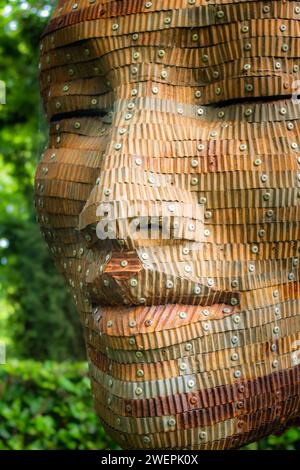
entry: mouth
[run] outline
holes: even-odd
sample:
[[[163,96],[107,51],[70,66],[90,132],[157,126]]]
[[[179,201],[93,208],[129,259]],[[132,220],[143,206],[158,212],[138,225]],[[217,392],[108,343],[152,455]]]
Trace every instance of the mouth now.
[[[160,248],[156,248],[153,253],[144,249],[140,251],[114,251],[102,255],[99,260],[99,251],[95,252],[95,262],[90,262],[85,281],[87,289],[92,305],[125,306],[152,305],[156,306],[168,304],[179,304],[201,306],[207,306],[215,304],[225,304],[233,307],[240,304],[240,292],[236,291],[224,290],[199,282],[193,272],[186,273],[186,269],[190,267],[190,263],[182,261],[176,272],[170,263],[158,263],[156,256]]]

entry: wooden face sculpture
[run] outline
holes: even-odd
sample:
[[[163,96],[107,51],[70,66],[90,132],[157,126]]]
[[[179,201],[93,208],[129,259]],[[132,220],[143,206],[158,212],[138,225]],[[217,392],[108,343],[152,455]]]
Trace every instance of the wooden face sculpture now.
[[[61,0],[41,40],[41,89],[50,129],[49,144],[37,169],[35,190],[38,219],[45,239],[72,292],[83,323],[96,409],[106,430],[125,449],[234,449],[294,423],[299,415],[300,318],[299,313],[300,185],[300,106],[292,97],[294,83],[300,76],[300,1],[188,0],[119,1],[113,0]]]

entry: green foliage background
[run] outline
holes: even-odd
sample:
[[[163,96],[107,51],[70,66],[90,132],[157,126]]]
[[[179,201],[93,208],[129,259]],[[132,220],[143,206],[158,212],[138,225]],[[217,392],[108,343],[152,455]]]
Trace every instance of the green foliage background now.
[[[55,2],[50,0],[0,0],[0,79],[6,83],[8,102],[0,107],[0,341],[4,341],[7,347],[7,365],[0,365],[0,449],[92,449],[115,448],[114,444],[104,433],[93,410],[86,367],[84,347],[79,322],[69,294],[62,280],[57,274],[35,221],[32,197],[33,176],[36,164],[46,143],[47,127],[44,121],[38,93],[38,46],[40,34],[48,21],[50,12]],[[247,447],[251,449],[300,449],[300,429],[291,429],[279,437],[273,436]]]

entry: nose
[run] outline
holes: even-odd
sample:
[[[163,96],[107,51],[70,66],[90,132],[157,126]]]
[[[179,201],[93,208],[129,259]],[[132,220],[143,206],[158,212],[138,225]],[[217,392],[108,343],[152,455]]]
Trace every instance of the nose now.
[[[169,239],[190,240],[199,241],[203,240],[203,228],[204,208],[198,202],[198,179],[195,175],[191,177],[189,172],[182,174],[180,164],[180,142],[162,142],[160,137],[164,132],[164,123],[156,123],[151,128],[156,129],[155,134],[147,132],[144,120],[140,121],[138,115],[131,116],[130,123],[126,122],[129,105],[134,103],[129,100],[124,100],[116,106],[112,120],[112,124],[107,134],[106,141],[106,146],[103,152],[102,163],[93,188],[79,217],[79,227],[81,231],[99,228],[98,236],[101,240],[100,229],[105,229],[105,221],[107,225],[106,229],[114,228],[114,235],[107,238],[118,240],[124,240],[127,248],[135,248],[141,244],[146,228],[150,225],[152,230],[151,237],[168,239],[166,235],[162,233],[162,229],[168,227],[170,230]],[[160,232],[160,236],[154,233],[155,229]]]

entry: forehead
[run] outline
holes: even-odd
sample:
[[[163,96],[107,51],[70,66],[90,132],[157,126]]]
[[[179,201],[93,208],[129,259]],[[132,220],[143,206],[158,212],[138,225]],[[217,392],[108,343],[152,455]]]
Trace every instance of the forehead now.
[[[73,85],[77,81],[80,89],[80,80],[96,79],[96,93],[100,94],[115,90],[123,83],[133,84],[149,81],[161,82],[167,85],[166,96],[173,93],[173,86],[192,87],[192,95],[197,97],[196,105],[205,105],[234,99],[291,94],[292,83],[297,77],[299,68],[297,53],[300,34],[299,25],[300,9],[294,2],[270,1],[232,1],[180,0],[124,1],[86,0],[73,1],[66,0],[59,3],[41,40],[41,87],[45,98],[50,87],[60,87],[64,95],[70,81]]]

